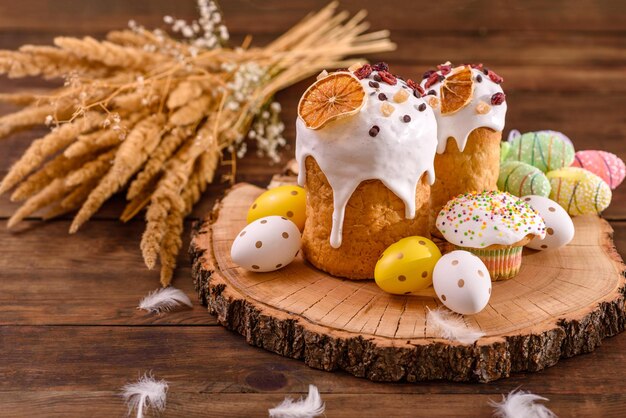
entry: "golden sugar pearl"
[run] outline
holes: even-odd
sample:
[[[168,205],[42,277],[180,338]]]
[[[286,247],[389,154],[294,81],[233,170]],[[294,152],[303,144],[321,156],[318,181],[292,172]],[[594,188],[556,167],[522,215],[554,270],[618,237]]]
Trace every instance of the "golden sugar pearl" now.
[[[281,216],[287,221],[293,221],[302,232],[306,218],[306,198],[305,189],[297,186],[286,185],[271,189],[265,192],[258,197],[248,211],[247,220],[248,224],[258,219],[270,216]]]
[[[491,109],[491,106],[485,102],[484,101],[480,101],[476,106],[476,113],[481,115],[484,114],[488,113]]]
[[[381,106],[381,110],[382,114],[386,117],[388,117],[395,111],[395,107],[389,103],[385,101],[386,102],[383,102]]]
[[[430,96],[428,99],[429,105],[434,109],[438,107],[440,102],[438,98],[434,96]]]
[[[398,103],[402,103],[404,102],[408,99],[409,95],[409,94],[406,89],[402,88],[397,91],[393,97],[394,102]]]
[[[328,76],[328,74],[327,70],[323,70],[317,75],[316,80],[319,80]]]

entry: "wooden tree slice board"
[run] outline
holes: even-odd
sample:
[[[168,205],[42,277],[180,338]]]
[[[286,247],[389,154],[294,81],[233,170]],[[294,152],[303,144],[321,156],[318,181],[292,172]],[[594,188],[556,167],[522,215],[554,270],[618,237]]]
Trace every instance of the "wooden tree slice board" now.
[[[426,320],[427,309],[437,308],[440,304],[432,288],[415,295],[397,296],[384,293],[371,281],[351,281],[333,277],[314,268],[299,256],[292,264],[278,271],[269,273],[251,273],[240,268],[230,260],[230,248],[234,238],[245,225],[247,211],[252,201],[265,190],[247,184],[240,184],[233,187],[208,218],[196,228],[190,250],[193,262],[192,274],[201,300],[224,326],[245,336],[247,342],[285,356],[303,360],[309,366],[329,371],[341,369],[358,376],[377,381],[414,381],[438,379],[485,382],[508,376],[511,372],[540,370],[555,364],[562,358],[592,351],[604,338],[619,333],[626,326],[624,264],[613,246],[611,226],[598,216],[575,216],[576,237],[566,248],[547,252],[525,251],[521,274],[510,280],[493,283],[492,297],[487,308],[478,314],[464,317],[466,324],[484,332],[485,336],[472,345],[464,345],[439,338]]]

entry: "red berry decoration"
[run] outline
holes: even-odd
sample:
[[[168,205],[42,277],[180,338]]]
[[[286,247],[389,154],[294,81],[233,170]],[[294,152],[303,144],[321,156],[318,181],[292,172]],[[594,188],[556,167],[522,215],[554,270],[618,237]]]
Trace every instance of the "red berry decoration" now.
[[[396,77],[392,74],[385,70],[380,70],[377,74],[381,77],[382,81],[390,85],[396,85],[397,81]]]
[[[441,74],[445,76],[446,75],[451,72],[452,66],[447,64],[446,64],[442,64],[437,66],[438,70],[442,73]]]
[[[364,64],[363,66],[354,72],[354,75],[360,80],[366,78],[371,74],[373,70],[371,65],[367,64]]]
[[[487,74],[490,79],[495,83],[500,84],[504,81],[502,77],[498,75],[494,72],[491,70],[487,70]]]
[[[406,82],[408,86],[408,87],[412,89],[415,96],[419,98],[420,97],[425,94],[424,93],[424,89],[417,83],[411,79],[408,79]]]
[[[429,75],[428,79],[425,84],[425,88],[429,88],[430,87],[437,82],[441,81],[440,80],[439,76],[440,75],[435,72],[434,72]]]
[[[492,95],[491,100],[491,104],[494,105],[500,105],[505,102],[505,94],[500,92],[499,92]]]
[[[388,71],[389,69],[388,65],[384,62],[380,62],[372,66],[372,68],[376,71]]]

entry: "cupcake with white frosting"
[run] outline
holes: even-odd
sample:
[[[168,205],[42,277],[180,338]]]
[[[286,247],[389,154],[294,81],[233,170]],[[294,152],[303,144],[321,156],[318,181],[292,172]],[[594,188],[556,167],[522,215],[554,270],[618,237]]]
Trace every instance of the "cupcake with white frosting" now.
[[[487,192],[462,194],[451,200],[441,209],[436,220],[436,226],[446,240],[459,249],[469,251],[480,257],[487,267],[493,281],[512,278],[520,271],[522,257],[522,247],[536,237],[543,239],[547,230],[542,217],[524,201],[506,192],[486,191]]]
[[[505,95],[501,87],[503,78],[481,64],[453,67],[449,63],[438,66],[438,70],[425,72],[421,85],[425,92],[427,101],[433,108],[438,127],[438,143],[434,166],[437,174],[437,180],[431,191],[433,222],[443,205],[458,194],[474,191],[497,190],[500,156],[500,144],[507,107]],[[431,232],[437,233],[434,227]]]
[[[377,259],[387,246],[409,235],[429,235],[430,185],[435,181],[433,164],[437,145],[437,128],[434,113],[422,97],[419,86],[410,80],[405,81],[392,75],[384,63],[352,68],[353,74],[344,72],[325,74],[304,94],[299,106],[299,116],[296,122],[296,158],[300,167],[298,182],[307,189],[307,219],[303,235],[303,253],[306,259],[318,268],[334,275],[355,279],[372,279]]]

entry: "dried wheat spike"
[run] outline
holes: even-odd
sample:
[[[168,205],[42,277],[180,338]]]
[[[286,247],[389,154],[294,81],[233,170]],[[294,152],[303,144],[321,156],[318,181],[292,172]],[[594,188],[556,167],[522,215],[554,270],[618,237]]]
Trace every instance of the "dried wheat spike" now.
[[[79,209],[88,197],[91,191],[95,187],[96,187],[99,181],[99,176],[93,176],[92,178],[79,185],[79,186],[66,196],[64,198],[60,203],[60,207],[65,210],[69,211]],[[106,173],[102,173],[103,176]]]
[[[195,158],[188,158],[188,151],[192,146],[188,146],[179,150],[169,163],[168,169],[160,180],[155,191],[153,193],[146,214],[146,230],[142,236],[142,240],[140,246],[145,263],[149,269],[154,268],[159,253],[162,240],[167,228],[166,222],[174,201],[180,198],[181,191],[188,180],[194,166]]]
[[[85,164],[69,173],[65,178],[65,182],[67,186],[77,186],[95,178],[97,179],[105,175],[112,166],[117,150],[113,149],[101,154],[94,159],[85,163]]]
[[[96,188],[92,191],[74,219],[70,227],[70,233],[75,233],[81,226],[85,222],[99,209],[106,200],[123,187],[130,178],[137,172],[160,141],[163,121],[162,115],[154,115],[136,125],[125,140],[120,146],[116,154],[112,167],[102,179]]]
[[[80,167],[88,161],[93,158],[93,155],[87,154],[82,155],[77,158],[68,158],[62,154],[56,157],[47,163],[40,169],[31,175],[19,185],[11,196],[11,201],[21,201],[26,199],[43,189],[56,178],[64,177],[72,171]]]
[[[102,123],[104,118],[103,115],[95,112],[88,112],[81,118],[70,123],[66,123],[52,130],[48,135],[34,141],[22,156],[11,168],[0,184],[0,194],[4,193],[12,188],[16,185],[26,176],[46,160],[45,159],[63,149],[73,142],[79,134],[86,132]]]
[[[193,132],[190,128],[180,127],[176,127],[166,135],[152,154],[142,170],[131,184],[127,194],[127,200],[131,200],[141,193],[145,188],[164,168],[164,164],[172,155],[184,141],[188,139]]]
[[[163,239],[160,245],[159,257],[161,265],[160,280],[162,287],[168,286],[171,282],[176,264],[176,259],[182,245],[182,241],[181,236],[183,232],[184,224],[184,214],[185,204],[183,198],[180,196],[172,202],[172,207],[170,212],[166,219],[163,237]]]
[[[21,92],[19,93],[0,93],[0,102],[5,103],[9,103],[18,106],[27,106],[32,104],[43,98],[37,94],[31,93]]]
[[[101,77],[105,76],[107,72],[95,67],[88,62],[72,55],[66,52],[53,47],[27,45],[22,47],[19,51],[2,51],[0,54],[0,73],[6,75],[11,78],[20,78],[30,76],[40,76],[46,79],[59,78],[71,73],[89,74],[95,77]]]
[[[120,133],[109,129],[104,129],[78,136],[77,140],[65,149],[63,155],[68,158],[75,158],[87,154],[96,153],[101,150],[117,145],[121,142]]]
[[[31,106],[10,114],[0,117],[0,138],[5,137],[19,130],[28,128],[37,125],[44,125],[47,116],[53,114],[55,110],[54,105],[44,105],[42,106]]]
[[[198,98],[181,107],[172,114],[169,119],[169,123],[174,126],[181,126],[193,124],[199,122],[209,111],[209,106],[211,102],[211,98],[206,95]]]
[[[7,223],[7,227],[11,228],[20,222],[25,218],[38,210],[43,208],[57,201],[63,197],[68,190],[63,179],[55,179],[47,186],[37,194],[28,199],[11,217]]]
[[[85,37],[82,39],[67,37],[58,37],[54,39],[54,44],[62,50],[70,53],[77,57],[87,60],[91,62],[105,65],[109,67],[116,67],[133,69],[137,69],[146,72],[167,60],[167,58],[157,53],[150,53],[139,49],[122,46],[106,41],[101,42],[91,37]]]
[[[168,108],[172,110],[176,109],[200,97],[203,92],[203,87],[201,81],[182,81],[170,93],[166,103]]]
[[[142,49],[147,46],[151,45],[151,41],[147,38],[141,34],[131,30],[117,30],[109,32],[106,36],[106,39],[111,42],[117,44],[121,46],[138,48]]]

